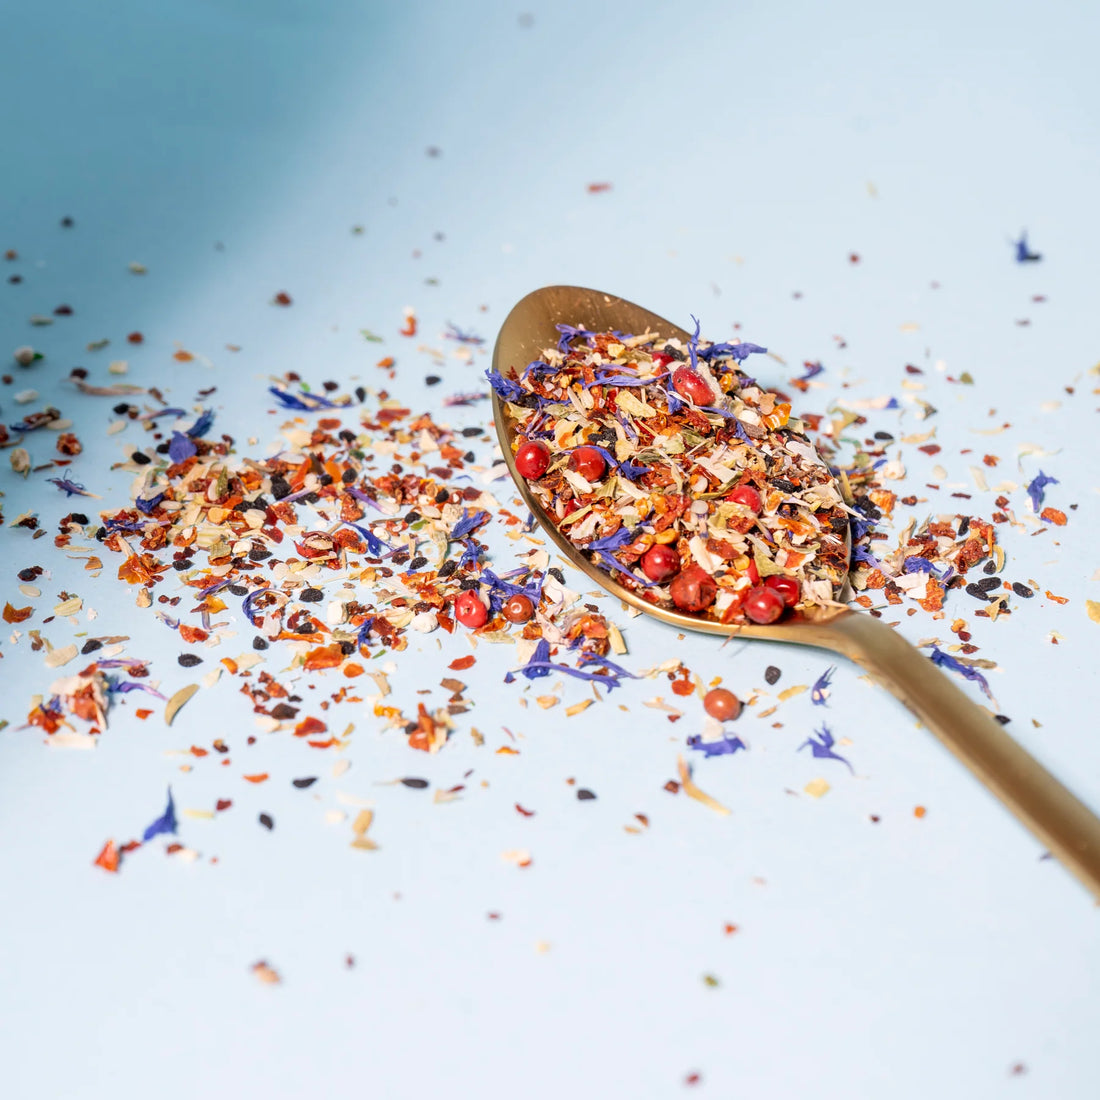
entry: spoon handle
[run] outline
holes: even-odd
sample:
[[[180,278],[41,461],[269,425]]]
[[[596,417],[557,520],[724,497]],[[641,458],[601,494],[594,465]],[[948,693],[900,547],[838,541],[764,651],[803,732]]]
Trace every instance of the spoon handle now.
[[[814,629],[822,634],[818,644],[851,658],[903,703],[954,753],[1079,880],[1100,902],[1100,819],[1005,732],[1004,728],[973,701],[925,656],[892,628],[869,615],[849,611]]]

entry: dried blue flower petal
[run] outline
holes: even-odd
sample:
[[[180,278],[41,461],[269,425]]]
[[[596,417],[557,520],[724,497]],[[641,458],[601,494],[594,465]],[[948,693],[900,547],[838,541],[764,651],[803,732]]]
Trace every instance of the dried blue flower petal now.
[[[1017,263],[1037,262],[1041,260],[1041,254],[1031,251],[1027,242],[1027,231],[1023,230],[1018,241],[1012,242],[1015,249],[1015,258]]]
[[[490,513],[484,510],[480,510],[471,514],[469,509],[464,508],[462,517],[455,525],[449,536],[452,540],[461,540],[473,532],[490,518]]]
[[[836,670],[836,666],[830,666],[817,680],[814,684],[811,691],[811,700],[813,705],[822,706],[827,705],[827,700],[831,683],[831,679]]]
[[[1026,489],[1034,511],[1039,514],[1045,499],[1045,487],[1050,484],[1059,484],[1058,479],[1049,476],[1040,470],[1035,478],[1027,484]]]
[[[485,376],[489,381],[492,388],[502,400],[513,402],[519,402],[527,396],[527,391],[516,381],[505,377],[497,370],[490,368],[485,371]]]
[[[358,629],[356,640],[357,645],[361,647],[368,644],[369,636],[374,624],[375,619],[371,617],[365,620]]]
[[[59,490],[64,491],[68,497],[75,495],[90,497],[95,495],[86,490],[84,486],[66,478],[55,478],[45,479],[49,482],[54,484]]]
[[[698,354],[701,359],[708,362],[713,359],[730,357],[740,362],[747,358],[750,354],[767,352],[767,348],[748,342],[734,343],[718,343],[699,350]]]
[[[143,498],[139,496],[135,498],[135,504],[139,511],[146,515],[150,515],[155,509],[165,498],[165,494],[162,492],[151,498]]]
[[[254,626],[258,626],[255,606],[256,602],[260,596],[273,593],[278,596],[283,596],[285,600],[284,594],[273,588],[260,588],[254,590],[247,595],[242,602],[242,610],[249,622]]]
[[[520,377],[524,380],[542,374],[551,374],[556,373],[560,368],[554,367],[547,363],[541,360],[534,360],[527,365]]]
[[[191,427],[187,429],[185,434],[192,439],[201,438],[207,433],[213,424],[215,416],[214,410],[209,409],[205,409]]]
[[[169,456],[174,464],[178,464],[193,456],[197,453],[197,449],[190,437],[180,431],[174,431],[168,450]]]
[[[929,657],[935,665],[957,672],[965,678],[978,683],[986,696],[991,699],[993,698],[988,682],[978,669],[946,654],[937,647],[933,646]]]
[[[167,806],[162,816],[153,821],[143,832],[143,842],[148,842],[158,835],[163,834],[174,835],[177,831],[177,822],[172,794],[169,787],[167,799]]]
[[[799,380],[804,382],[809,380],[824,372],[825,368],[820,361],[814,362],[804,361],[805,372]]]
[[[443,335],[445,339],[451,339],[465,344],[469,344],[477,346],[484,345],[485,339],[471,332],[464,332],[451,322],[447,322],[445,331]]]
[[[555,326],[561,335],[558,342],[558,350],[565,354],[569,349],[569,345],[571,340],[578,337],[582,337],[586,338],[591,346],[591,339],[595,334],[581,326],[571,326],[563,323],[559,323]]]
[[[820,730],[816,731],[817,739],[811,736],[795,751],[799,751],[810,746],[814,758],[833,759],[845,764],[854,775],[854,770],[850,762],[846,759],[833,751],[835,740],[827,725],[823,724]]]
[[[880,567],[881,563],[869,550],[862,546],[853,546],[851,554],[851,561],[857,563],[864,563],[876,568]]]
[[[705,741],[698,735],[687,737],[687,745],[692,749],[703,752],[708,757],[723,755],[730,755],[742,750],[747,750],[746,744],[737,736],[727,737],[724,733],[721,739]]]

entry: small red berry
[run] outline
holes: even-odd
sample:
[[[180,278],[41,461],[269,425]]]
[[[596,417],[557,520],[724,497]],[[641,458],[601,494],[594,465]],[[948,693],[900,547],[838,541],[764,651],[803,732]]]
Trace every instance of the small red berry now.
[[[797,580],[791,577],[782,575],[771,575],[764,581],[765,585],[779,593],[787,607],[791,607],[798,602],[800,595],[800,586]]]
[[[472,629],[480,628],[488,621],[488,608],[475,591],[471,590],[465,590],[455,600],[455,617],[458,622]]]
[[[760,493],[750,485],[743,485],[738,487],[726,496],[727,501],[740,503],[757,515],[762,511],[763,503]]]
[[[741,712],[741,701],[731,692],[722,688],[717,688],[708,692],[703,698],[703,707],[707,714],[719,721],[735,720]]]
[[[607,464],[603,455],[595,447],[587,446],[580,446],[572,452],[569,462],[570,468],[590,483],[597,482],[602,479],[605,473]]]
[[[754,623],[761,625],[767,625],[776,621],[782,614],[785,609],[785,604],[782,596],[775,589],[761,585],[750,590],[743,600],[742,609],[748,618]]]
[[[674,371],[672,379],[673,388],[682,396],[699,405],[708,406],[714,404],[714,394],[710,387],[700,374],[689,366],[680,366]]]
[[[533,604],[530,598],[521,594],[513,594],[505,603],[502,610],[503,617],[509,622],[519,624],[528,622],[533,617],[534,611]]]
[[[697,564],[693,562],[671,582],[670,593],[673,603],[680,609],[691,612],[701,612],[713,604],[717,595],[717,585],[712,576]]]
[[[516,452],[515,463],[517,471],[526,479],[533,480],[540,478],[545,474],[550,464],[551,458],[549,447],[543,442],[538,440],[531,440],[523,443]]]
[[[679,555],[670,545],[658,544],[650,548],[641,558],[641,567],[647,578],[657,582],[663,582],[676,574],[680,568],[680,560]]]

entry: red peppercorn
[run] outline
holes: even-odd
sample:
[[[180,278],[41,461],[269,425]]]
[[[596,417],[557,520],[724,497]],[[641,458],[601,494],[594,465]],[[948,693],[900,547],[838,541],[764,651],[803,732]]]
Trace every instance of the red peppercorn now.
[[[658,582],[663,582],[676,574],[680,568],[680,561],[679,554],[669,545],[658,544],[653,546],[641,557],[641,564],[642,570],[649,579]]]
[[[709,406],[714,404],[714,394],[710,387],[698,372],[689,366],[680,366],[674,371],[672,379],[673,387],[680,395],[699,405]]]
[[[550,464],[551,458],[550,450],[544,442],[536,440],[523,442],[516,453],[515,460],[516,469],[525,479],[534,480],[542,477],[546,472]]]
[[[533,617],[534,611],[533,603],[529,597],[521,594],[513,594],[505,603],[502,610],[504,618],[509,622],[519,624],[528,622]]]
[[[475,591],[467,590],[459,594],[454,603],[456,621],[474,630],[482,626],[488,621],[488,608]]]
[[[765,585],[779,593],[787,607],[791,607],[798,602],[800,595],[800,586],[797,580],[792,577],[781,575],[771,575],[764,581]]]
[[[743,485],[738,487],[726,496],[727,501],[740,503],[757,515],[762,511],[763,503],[760,493],[750,485]]]
[[[701,612],[713,604],[717,595],[717,585],[712,576],[696,563],[692,563],[673,580],[670,587],[670,592],[673,603],[680,609],[691,612]]]
[[[739,715],[742,708],[740,700],[731,692],[722,688],[711,689],[704,697],[703,702],[704,709],[708,715],[720,721],[735,720]]]
[[[569,462],[570,468],[589,482],[596,482],[602,479],[605,473],[607,465],[605,458],[595,447],[587,446],[580,446],[572,452]]]
[[[785,609],[785,604],[782,596],[775,589],[760,585],[750,590],[745,597],[742,604],[742,609],[748,618],[754,623],[761,625],[767,625],[776,621],[782,614]]]

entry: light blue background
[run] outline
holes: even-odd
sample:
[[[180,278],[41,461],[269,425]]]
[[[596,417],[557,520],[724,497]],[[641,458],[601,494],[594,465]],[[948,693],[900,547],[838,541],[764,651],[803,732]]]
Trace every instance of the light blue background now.
[[[1062,481],[1050,502],[1080,505],[1063,531],[1008,540],[1010,579],[1036,578],[1071,604],[1034,600],[992,625],[959,593],[948,607],[971,621],[1011,731],[1094,805],[1100,805],[1094,639],[1082,600],[1097,597],[1095,386],[1098,225],[1098,19],[1076,4],[882,4],[547,5],[526,29],[512,4],[143,3],[42,3],[3,14],[1,248],[17,248],[25,284],[0,287],[0,351],[32,341],[49,357],[24,378],[78,421],[87,448],[73,472],[110,505],[123,499],[129,478],[108,473],[123,437],[105,438],[110,400],[77,397],[59,381],[78,362],[104,378],[106,357],[131,360],[131,381],[160,383],[181,405],[215,382],[219,431],[273,438],[262,390],[268,373],[381,382],[373,363],[384,352],[400,359],[394,392],[422,405],[478,385],[481,367],[454,363],[430,396],[420,386],[446,320],[491,338],[513,301],[535,286],[568,281],[611,290],[718,338],[740,331],[788,360],[759,366],[761,379],[782,385],[804,359],[823,359],[830,387],[800,406],[820,411],[847,377],[855,399],[898,392],[906,361],[926,367],[933,421],[878,413],[869,428],[938,431],[936,459],[902,447],[913,488],[952,512],[960,503],[920,488],[940,461],[956,482],[988,450],[1015,481],[1017,443],[1063,449],[1040,464]],[[53,752],[18,724],[54,674],[4,634],[0,767],[0,1095],[10,1098],[362,1095],[678,1096],[697,1069],[700,1095],[760,1097],[1095,1097],[1098,1088],[1096,911],[1086,895],[894,702],[841,666],[827,715],[858,773],[793,751],[823,716],[804,696],[780,708],[781,731],[746,715],[750,754],[695,763],[698,782],[735,811],[726,820],[662,791],[697,709],[674,727],[640,703],[668,686],[647,681],[579,720],[519,707],[501,683],[505,654],[463,673],[487,747],[475,749],[464,727],[440,755],[425,759],[359,712],[349,774],[329,779],[331,759],[278,736],[246,749],[252,714],[231,682],[196,697],[171,730],[116,714],[96,753]],[[13,572],[39,558],[54,571],[39,605],[67,586],[101,611],[94,631],[129,633],[128,655],[150,657],[168,692],[196,677],[174,665],[179,640],[130,603],[109,566],[95,583],[51,551],[57,517],[80,505],[3,466],[5,517],[36,507],[51,538],[2,531],[3,597],[21,605]],[[774,662],[788,684],[813,681],[830,663],[823,654],[676,637],[659,624],[635,621],[627,630],[633,669],[673,654],[746,695]],[[112,877],[89,865],[106,836],[128,839],[161,811],[167,781],[183,807],[235,801],[213,825],[182,819],[180,839],[204,853],[191,867],[144,849]],[[377,854],[348,851],[348,829],[323,823],[340,789],[375,801]],[[407,708],[442,674],[434,637],[399,658],[394,701]],[[163,752],[220,735],[233,746],[231,768],[204,761],[185,777]],[[413,773],[446,788],[476,768],[461,803],[377,783]],[[1026,225],[1043,264],[1015,266],[1006,239]],[[77,314],[43,331],[26,323],[64,300]],[[264,957],[284,976],[281,987],[260,986],[247,969]],[[423,341],[397,337],[404,305],[417,307]],[[522,735],[520,757],[495,757],[504,724]],[[212,357],[216,370],[171,360],[177,343]],[[834,786],[821,802],[792,794],[820,774]],[[914,640],[947,631],[922,615],[902,625]],[[977,384],[953,387],[932,365],[939,358]],[[529,847],[535,865],[520,872],[498,854]],[[454,424],[484,423],[485,406],[448,412]],[[653,820],[645,837],[622,832],[636,811]],[[262,769],[273,781],[247,790],[238,775]],[[576,804],[567,776],[600,795]],[[994,494],[975,494],[968,507],[988,516]],[[288,781],[306,773],[323,777],[308,793]],[[267,304],[278,289],[293,294],[291,310]],[[91,357],[83,345],[103,335],[113,346]],[[385,334],[385,346],[364,344],[361,327]],[[971,433],[1011,421],[1003,437]]]

